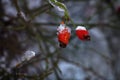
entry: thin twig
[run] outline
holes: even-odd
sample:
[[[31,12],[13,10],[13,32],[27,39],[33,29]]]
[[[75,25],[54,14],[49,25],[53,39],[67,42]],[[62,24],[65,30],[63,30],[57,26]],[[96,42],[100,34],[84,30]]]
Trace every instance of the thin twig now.
[[[79,26],[88,26],[89,30],[90,29],[94,27],[106,27],[116,29],[120,29],[120,27],[114,24],[110,23],[75,23],[76,27]],[[32,24],[38,26],[41,25],[47,26],[50,25],[55,26],[60,24],[58,23],[50,23],[52,22],[44,23],[45,22],[41,23],[40,22],[38,23],[34,23]],[[73,26],[73,24],[71,23],[69,24],[67,25],[69,26]]]

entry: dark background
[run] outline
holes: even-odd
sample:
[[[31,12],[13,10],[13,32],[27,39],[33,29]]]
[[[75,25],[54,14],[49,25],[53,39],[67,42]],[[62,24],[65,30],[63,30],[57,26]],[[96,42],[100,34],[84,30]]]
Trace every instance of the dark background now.
[[[57,39],[56,29],[60,24],[63,13],[54,8],[50,4],[47,0],[0,0],[0,80],[43,80],[89,80],[120,80],[120,0],[58,0],[64,3],[67,7],[71,17],[76,25],[81,25],[86,27],[89,31],[91,37],[91,41],[82,41],[77,38],[75,32],[75,28],[70,21],[67,25],[72,29],[72,36],[68,45],[66,48],[60,48],[59,43]],[[22,62],[22,58],[26,51],[34,51],[37,55],[31,59]]]

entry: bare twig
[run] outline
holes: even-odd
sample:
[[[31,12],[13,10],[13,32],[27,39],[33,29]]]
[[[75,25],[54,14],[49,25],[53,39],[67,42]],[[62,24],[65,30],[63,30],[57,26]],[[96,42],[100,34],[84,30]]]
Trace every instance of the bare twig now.
[[[86,26],[90,29],[94,27],[106,27],[116,29],[120,29],[120,27],[114,24],[110,23],[75,23],[77,28],[77,26]],[[60,24],[58,23],[53,23],[50,22],[46,23],[33,23],[33,25],[40,26],[38,25],[42,25],[46,26],[50,25],[55,26]],[[72,26],[71,22],[70,24],[69,22],[68,26]]]

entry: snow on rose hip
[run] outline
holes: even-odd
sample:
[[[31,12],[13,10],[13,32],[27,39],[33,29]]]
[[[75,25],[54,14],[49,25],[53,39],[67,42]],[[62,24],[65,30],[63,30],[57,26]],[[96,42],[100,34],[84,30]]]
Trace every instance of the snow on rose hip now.
[[[71,33],[71,29],[64,24],[64,23],[63,21],[57,29],[58,33],[57,31],[58,40],[60,45],[60,47],[65,48],[69,42],[70,37]]]
[[[90,40],[90,36],[88,30],[86,30],[86,28],[82,26],[77,26],[76,30],[76,34],[79,39],[85,41],[89,41]]]

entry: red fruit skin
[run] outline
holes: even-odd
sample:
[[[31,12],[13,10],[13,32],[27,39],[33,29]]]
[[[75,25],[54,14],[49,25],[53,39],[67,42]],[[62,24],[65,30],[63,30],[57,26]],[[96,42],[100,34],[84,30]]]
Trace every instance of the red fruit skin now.
[[[79,39],[84,41],[85,40],[90,40],[89,32],[86,30],[76,30],[76,35],[77,35]]]
[[[62,32],[58,33],[58,41],[63,44],[67,45],[69,42],[70,37],[70,33],[66,27]]]

